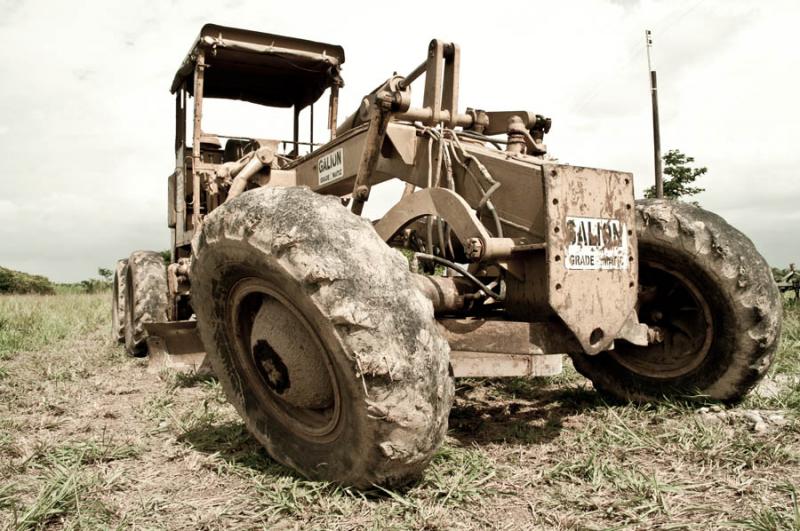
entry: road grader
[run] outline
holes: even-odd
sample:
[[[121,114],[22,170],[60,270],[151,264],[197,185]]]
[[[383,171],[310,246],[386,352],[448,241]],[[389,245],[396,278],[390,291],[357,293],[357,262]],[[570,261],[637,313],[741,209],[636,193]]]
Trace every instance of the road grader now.
[[[275,460],[306,476],[358,487],[404,484],[419,476],[444,438],[454,394],[454,377],[528,377],[558,374],[565,353],[601,394],[619,400],[640,402],[675,397],[736,402],[766,373],[777,345],[783,309],[770,270],[749,239],[718,216],[691,204],[663,199],[635,200],[631,173],[561,164],[549,155],[544,141],[552,120],[533,111],[459,108],[460,46],[432,39],[423,62],[407,75],[393,75],[363,98],[357,110],[342,121],[337,118],[345,52],[341,46],[209,24],[204,25],[170,85],[175,98],[175,169],[168,179],[168,221],[172,244],[168,266],[157,252],[137,251],[117,264],[113,295],[113,334],[132,356],[150,355],[150,366],[212,371],[253,435]],[[292,139],[227,136],[203,129],[204,101],[212,97],[293,110]],[[374,222],[361,215],[373,187],[394,178],[405,184],[385,214]],[[322,143],[300,139],[301,110],[313,119],[313,105],[327,93],[329,141]],[[411,91],[415,81],[422,91],[422,106],[412,106]]]

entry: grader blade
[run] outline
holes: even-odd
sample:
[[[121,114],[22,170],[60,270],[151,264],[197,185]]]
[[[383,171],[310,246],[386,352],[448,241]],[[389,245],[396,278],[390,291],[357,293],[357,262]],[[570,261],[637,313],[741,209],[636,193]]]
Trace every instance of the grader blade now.
[[[533,323],[476,319],[441,319],[438,324],[450,347],[450,361],[455,377],[535,377],[554,376],[562,373],[562,359],[564,354],[581,347],[564,329],[541,323]],[[194,321],[181,321],[165,323],[150,323],[145,326],[149,334],[147,341],[149,350],[148,372],[159,372],[165,369],[181,372],[213,375],[213,370],[209,364]]]
[[[147,344],[149,352],[148,361],[148,372],[155,373],[168,369],[180,372],[188,372],[202,374],[212,374],[212,369],[206,358],[206,353],[196,329],[196,321],[178,321],[174,322],[150,323],[144,325],[148,333]]]

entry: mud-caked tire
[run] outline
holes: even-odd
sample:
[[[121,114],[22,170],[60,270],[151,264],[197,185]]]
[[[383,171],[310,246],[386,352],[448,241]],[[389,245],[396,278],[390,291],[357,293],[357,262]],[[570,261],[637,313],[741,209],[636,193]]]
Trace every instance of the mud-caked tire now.
[[[770,365],[779,340],[782,316],[781,299],[769,267],[749,239],[718,216],[694,205],[677,201],[648,199],[636,202],[640,289],[638,305],[639,320],[662,331],[663,341],[639,348],[618,339],[615,350],[594,356],[578,353],[571,355],[576,369],[592,381],[597,390],[613,398],[639,402],[668,398],[695,398],[737,403],[763,377]]]
[[[118,343],[123,343],[125,339],[125,290],[127,259],[123,259],[117,261],[112,282],[112,325],[111,336],[112,340]]]
[[[147,355],[147,347],[146,343],[147,333],[144,327],[145,323],[162,322],[167,321],[168,295],[166,268],[161,254],[153,251],[135,251],[129,257],[126,269],[125,280],[125,306],[124,319],[125,345],[127,354],[139,357]]]
[[[449,347],[436,325],[431,303],[415,288],[405,258],[383,242],[366,219],[353,215],[335,198],[318,195],[305,188],[264,188],[247,192],[209,213],[192,243],[192,301],[204,347],[227,396],[252,432],[274,459],[307,477],[361,487],[404,484],[418,477],[445,436],[454,387],[449,367]]]

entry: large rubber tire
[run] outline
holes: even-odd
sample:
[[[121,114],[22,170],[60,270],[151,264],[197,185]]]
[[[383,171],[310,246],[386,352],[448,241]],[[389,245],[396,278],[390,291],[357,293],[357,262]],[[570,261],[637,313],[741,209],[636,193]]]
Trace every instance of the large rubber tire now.
[[[129,257],[126,271],[125,302],[125,344],[127,353],[132,356],[145,356],[147,352],[145,323],[167,322],[168,294],[166,268],[161,254],[153,251],[135,251]]]
[[[650,199],[638,201],[636,206],[640,264],[639,320],[664,330],[664,342],[646,347],[636,347],[618,340],[616,350],[594,356],[578,353],[571,355],[576,369],[592,381],[597,390],[614,398],[639,402],[673,397],[710,399],[736,403],[763,377],[770,365],[779,340],[782,316],[781,299],[769,267],[749,239],[718,216],[694,205],[676,201]]]
[[[118,343],[123,343],[125,339],[125,290],[127,259],[117,260],[112,283],[112,328],[111,332],[112,340]]]
[[[405,258],[382,241],[367,220],[351,214],[337,198],[321,196],[303,188],[263,188],[247,192],[209,213],[192,243],[192,301],[204,347],[227,396],[249,428],[274,459],[308,477],[361,487],[404,484],[418,477],[445,436],[455,388],[449,368],[449,345],[437,329],[430,301],[415,288]]]

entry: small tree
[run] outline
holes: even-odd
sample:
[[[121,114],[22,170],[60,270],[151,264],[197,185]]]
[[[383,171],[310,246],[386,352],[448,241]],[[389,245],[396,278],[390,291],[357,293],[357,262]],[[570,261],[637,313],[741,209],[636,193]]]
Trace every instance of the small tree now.
[[[98,267],[98,275],[103,278],[91,278],[80,282],[82,289],[87,293],[94,293],[105,290],[110,288],[112,284],[113,271],[106,268]]]
[[[686,155],[676,149],[668,151],[663,157],[664,163],[664,174],[668,177],[664,179],[664,198],[677,199],[692,196],[704,191],[704,188],[691,186],[697,178],[707,173],[707,167],[694,168],[689,165],[694,162],[694,158]],[[656,198],[656,193],[655,186],[651,186],[645,192],[645,198]]]
[[[98,274],[106,281],[111,281],[113,274],[113,273],[110,269],[104,268],[100,267],[102,268],[98,268]]]

